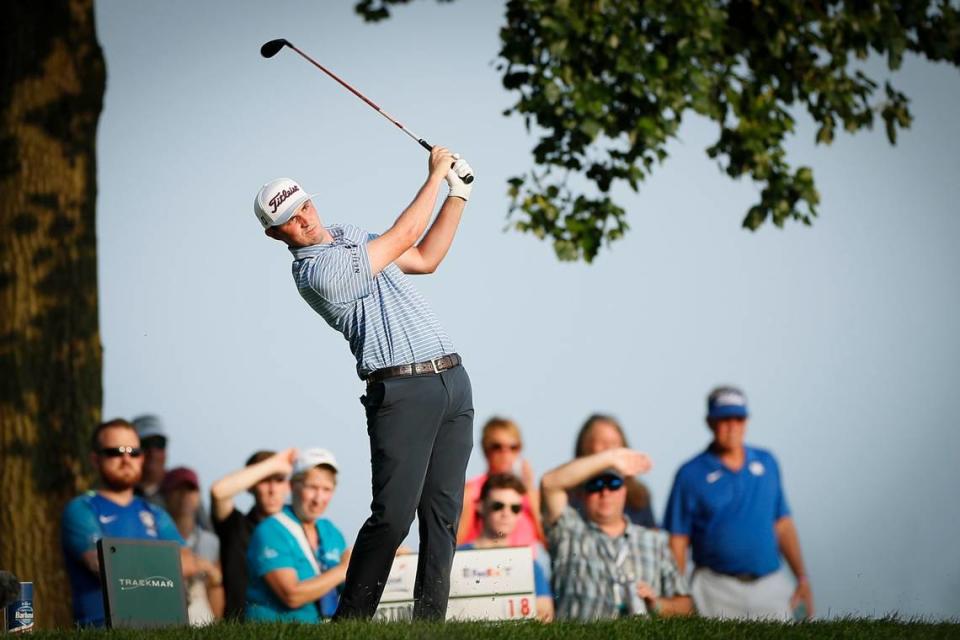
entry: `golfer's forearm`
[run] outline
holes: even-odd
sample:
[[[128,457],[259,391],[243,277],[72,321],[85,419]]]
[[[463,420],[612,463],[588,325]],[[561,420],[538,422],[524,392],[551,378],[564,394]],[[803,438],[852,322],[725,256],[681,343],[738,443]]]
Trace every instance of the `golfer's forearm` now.
[[[450,197],[445,200],[438,215],[424,237],[417,246],[425,268],[431,271],[435,270],[445,257],[451,245],[459,225],[466,202],[460,198]]]
[[[443,176],[431,174],[417,193],[413,200],[396,220],[391,229],[403,239],[403,244],[407,247],[413,246],[425,231],[433,211],[439,191],[440,184],[443,180]]]

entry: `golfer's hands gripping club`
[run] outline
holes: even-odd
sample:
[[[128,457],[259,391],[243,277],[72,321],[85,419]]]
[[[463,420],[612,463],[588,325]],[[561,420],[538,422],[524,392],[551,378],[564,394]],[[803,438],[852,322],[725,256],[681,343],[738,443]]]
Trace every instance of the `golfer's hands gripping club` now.
[[[449,192],[448,196],[457,197],[462,199],[468,202],[472,189],[472,183],[474,178],[472,167],[458,154],[452,154],[455,161],[445,177],[449,187]]]

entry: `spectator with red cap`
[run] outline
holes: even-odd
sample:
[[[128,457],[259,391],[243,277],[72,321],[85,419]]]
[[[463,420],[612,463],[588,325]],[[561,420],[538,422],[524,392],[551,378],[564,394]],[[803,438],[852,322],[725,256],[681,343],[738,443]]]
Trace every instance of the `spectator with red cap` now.
[[[219,541],[214,534],[197,526],[197,515],[201,504],[199,479],[195,471],[186,467],[178,467],[166,472],[160,487],[160,492],[179,532],[194,555],[206,560],[205,570],[189,578],[186,583],[188,602],[188,618],[191,625],[198,626],[209,624],[223,616],[224,608],[224,591],[219,559]]]

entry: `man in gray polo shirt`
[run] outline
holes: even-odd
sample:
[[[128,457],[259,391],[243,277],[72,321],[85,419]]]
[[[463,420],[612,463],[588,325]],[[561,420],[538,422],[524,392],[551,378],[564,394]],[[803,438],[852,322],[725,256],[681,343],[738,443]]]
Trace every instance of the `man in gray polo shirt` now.
[[[410,204],[381,236],[349,225],[323,225],[309,195],[294,181],[283,177],[265,184],[257,194],[254,210],[267,235],[288,245],[293,255],[293,278],[302,297],[329,325],[344,335],[357,361],[357,374],[368,384],[363,398],[370,441],[373,491],[372,514],[363,525],[353,549],[340,602],[334,619],[370,618],[376,610],[396,552],[416,514],[420,524],[420,551],[415,587],[415,618],[444,619],[466,468],[472,445],[473,404],[469,378],[445,331],[406,274],[432,273],[444,258],[452,242],[472,186],[461,179],[474,173],[466,162],[442,147],[433,147],[428,164],[428,177]],[[428,227],[444,179],[450,190],[433,223]]]

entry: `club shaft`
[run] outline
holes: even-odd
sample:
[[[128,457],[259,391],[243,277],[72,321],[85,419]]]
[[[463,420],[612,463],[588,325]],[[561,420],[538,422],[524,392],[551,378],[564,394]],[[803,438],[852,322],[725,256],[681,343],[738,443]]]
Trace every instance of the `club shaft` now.
[[[286,44],[305,59],[344,87],[383,116],[422,146],[428,150],[433,150],[431,145],[408,129],[401,123],[380,107],[330,70],[319,63],[307,54],[291,43],[287,42]]]

